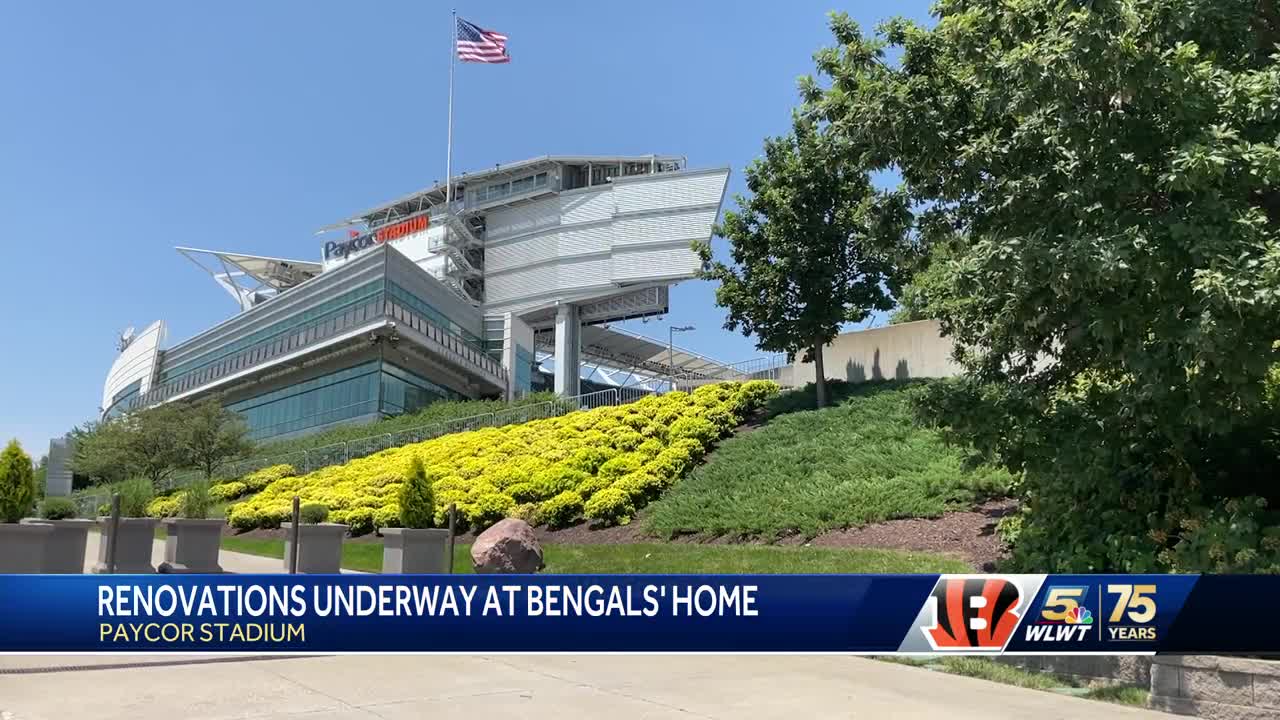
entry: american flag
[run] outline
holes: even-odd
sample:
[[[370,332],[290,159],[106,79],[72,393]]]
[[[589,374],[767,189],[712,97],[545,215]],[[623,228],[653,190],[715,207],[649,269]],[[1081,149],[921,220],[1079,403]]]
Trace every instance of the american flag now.
[[[493,63],[506,63],[510,61],[505,44],[508,36],[497,32],[483,29],[458,17],[456,39],[458,58],[464,62]]]

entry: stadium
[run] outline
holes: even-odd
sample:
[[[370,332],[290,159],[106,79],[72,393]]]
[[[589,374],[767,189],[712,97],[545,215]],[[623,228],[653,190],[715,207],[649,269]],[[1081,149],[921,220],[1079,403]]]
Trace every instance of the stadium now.
[[[102,418],[144,407],[214,394],[244,417],[255,439],[280,438],[411,411],[443,398],[517,398],[533,390],[551,389],[566,397],[602,387],[633,387],[652,392],[682,380],[728,379],[739,369],[653,339],[611,328],[610,323],[667,313],[671,285],[695,276],[701,264],[690,243],[709,238],[725,194],[729,168],[690,169],[684,156],[542,156],[463,175],[355,214],[317,232],[319,260],[298,260],[184,247],[176,249],[202,269],[235,300],[239,313],[187,340],[166,346],[166,323],[159,319],[138,333],[126,332],[102,390]]]

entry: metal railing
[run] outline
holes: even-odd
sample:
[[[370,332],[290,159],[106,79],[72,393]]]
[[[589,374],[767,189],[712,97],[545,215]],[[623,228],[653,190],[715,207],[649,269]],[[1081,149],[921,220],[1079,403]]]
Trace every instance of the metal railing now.
[[[757,358],[728,365],[718,368],[713,372],[702,372],[674,375],[669,380],[672,387],[681,390],[689,390],[707,384],[733,381],[740,382],[752,380],[766,380],[781,381],[788,364],[784,355]]]

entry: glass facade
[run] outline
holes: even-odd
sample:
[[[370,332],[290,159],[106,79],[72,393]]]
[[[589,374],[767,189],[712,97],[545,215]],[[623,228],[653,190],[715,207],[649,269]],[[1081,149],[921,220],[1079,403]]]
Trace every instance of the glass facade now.
[[[139,394],[142,380],[140,379],[128,385],[113,397],[110,407],[105,410],[104,417],[109,418],[115,417],[126,411],[129,407],[129,401]]]
[[[160,377],[161,383],[196,370],[257,344],[267,342],[282,335],[330,320],[333,316],[343,313],[350,307],[373,297],[383,291],[384,280],[379,279],[349,290],[275,324],[241,337],[214,350],[170,367],[165,367]]]
[[[517,344],[514,370],[515,386],[517,392],[525,393],[529,392],[532,386],[532,378],[535,361],[534,354]]]
[[[243,416],[254,439],[263,439],[375,414],[386,416],[415,411],[436,400],[459,397],[456,393],[385,361],[373,360],[227,405]]]

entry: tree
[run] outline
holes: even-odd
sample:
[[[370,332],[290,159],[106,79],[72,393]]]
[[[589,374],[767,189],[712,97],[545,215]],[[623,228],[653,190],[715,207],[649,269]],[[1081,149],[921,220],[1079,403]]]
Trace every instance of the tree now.
[[[11,440],[0,455],[0,522],[16,523],[30,511],[36,499],[36,491],[31,460],[16,440]]]
[[[89,421],[71,431],[74,450],[70,465],[76,475],[86,476],[108,484],[122,481],[133,473],[129,447],[131,439],[124,423],[113,420],[104,422]]]
[[[794,354],[804,351],[804,360],[814,362],[818,407],[825,405],[825,373],[821,349],[837,336],[842,323],[863,321],[872,312],[893,308],[892,291],[897,285],[893,255],[907,217],[905,205],[876,197],[867,174],[851,163],[839,162],[835,140],[816,122],[797,113],[790,135],[765,140],[764,154],[745,170],[749,195],[734,198],[740,210],[727,212],[716,234],[730,240],[733,265],[714,261],[710,242],[694,245],[704,262],[703,278],[719,281],[716,302],[728,310],[725,328],[756,336],[759,349]]]
[[[1276,415],[1264,392],[1266,375],[1280,358],[1280,67],[1276,56],[1280,22],[1273,0],[1094,0],[1088,2],[941,0],[932,29],[899,18],[866,35],[844,14],[832,17],[837,46],[818,53],[818,68],[830,83],[805,82],[805,101],[869,170],[898,170],[903,182],[890,196],[917,209],[914,231],[925,245],[944,243],[953,256],[930,282],[929,306],[957,347],[969,381],[938,390],[928,410],[951,431],[1017,470],[1025,470],[1029,514],[1018,548],[1035,547],[1038,571],[1158,568],[1192,541],[1192,529],[1226,498],[1250,493],[1277,500],[1277,457],[1261,438]]]
[[[228,461],[248,454],[253,448],[253,444],[247,437],[248,429],[241,417],[236,413],[223,407],[220,398],[211,396],[194,403],[180,405],[182,420],[180,428],[181,448],[185,458],[185,466],[200,470],[207,481],[211,480],[219,469]]]
[[[136,411],[123,416],[102,422],[90,422],[72,432],[75,450],[72,466],[75,473],[97,477],[107,482],[118,482],[132,476],[146,477],[155,487],[167,480],[184,461],[181,427],[184,421],[180,405],[170,403]]]
[[[185,419],[181,406],[175,403],[166,403],[129,414],[120,419],[126,431],[126,457],[133,474],[146,478],[157,488],[171,476],[176,469],[183,464],[184,452],[182,429]]]
[[[33,477],[38,497],[43,497],[47,484],[48,455],[42,455],[35,467]]]

